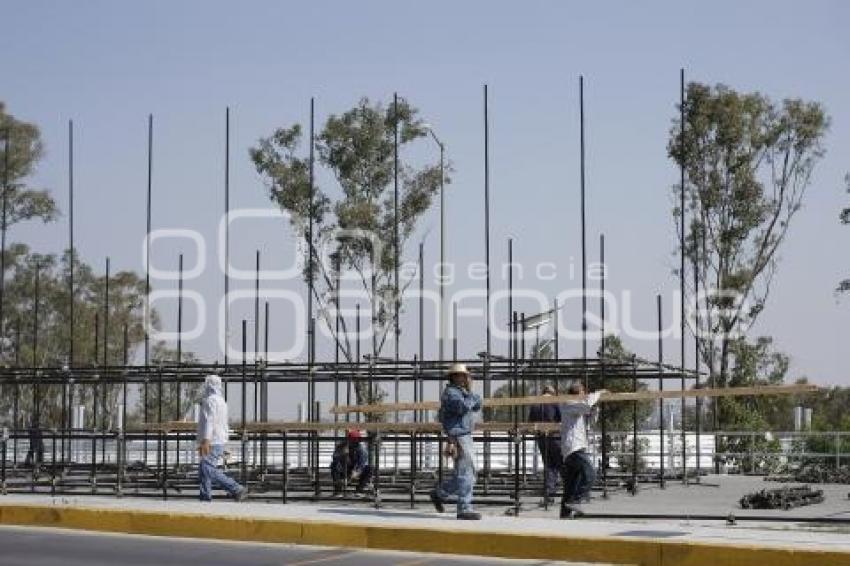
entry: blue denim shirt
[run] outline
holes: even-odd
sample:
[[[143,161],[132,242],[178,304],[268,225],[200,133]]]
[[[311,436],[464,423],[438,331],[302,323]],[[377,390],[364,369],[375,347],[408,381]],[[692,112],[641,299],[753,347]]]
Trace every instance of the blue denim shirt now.
[[[447,435],[453,437],[471,434],[473,430],[473,414],[481,409],[481,397],[476,393],[468,391],[453,384],[448,384],[441,395],[441,404],[438,417]]]

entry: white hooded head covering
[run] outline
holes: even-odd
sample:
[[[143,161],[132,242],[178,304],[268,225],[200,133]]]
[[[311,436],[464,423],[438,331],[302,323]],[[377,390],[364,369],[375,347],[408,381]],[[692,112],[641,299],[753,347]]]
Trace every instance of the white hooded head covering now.
[[[221,379],[218,375],[214,374],[210,374],[205,377],[203,392],[203,396],[206,397],[213,395],[222,395],[222,383]]]

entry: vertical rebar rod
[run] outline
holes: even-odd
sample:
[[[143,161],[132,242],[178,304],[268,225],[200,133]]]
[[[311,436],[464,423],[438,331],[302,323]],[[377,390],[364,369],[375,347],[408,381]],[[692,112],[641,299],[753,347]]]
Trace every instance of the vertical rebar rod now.
[[[583,76],[579,76],[580,140],[580,183],[581,225],[582,269],[582,358],[585,370],[584,381],[585,390],[588,390],[588,377],[586,371],[587,349],[587,275],[586,252],[586,228],[585,165],[585,128],[584,105],[584,85]]]
[[[150,361],[150,339],[148,329],[150,322],[150,238],[152,226],[151,222],[152,212],[152,173],[153,127],[153,116],[149,113],[148,120],[147,187],[146,214],[146,234],[145,283],[145,301],[144,324],[144,356],[145,366],[148,366]]]
[[[511,338],[508,342],[509,352],[508,357],[513,360],[516,356],[515,347],[516,343],[513,337],[516,330],[515,326],[516,321],[511,318],[516,316],[513,307],[513,273],[514,269],[513,258],[513,238],[508,238],[508,324],[511,329]],[[511,390],[511,395],[517,395],[513,373],[509,378],[509,387]],[[517,406],[511,406],[510,410],[513,418],[517,410]]]
[[[182,338],[183,316],[183,269],[184,267],[183,254],[181,253],[178,258],[178,288],[177,323],[177,353],[176,361],[179,373],[179,367],[182,363]],[[176,386],[177,410],[175,417],[178,421],[182,418],[181,399],[181,380],[178,375]]]
[[[439,322],[440,326],[439,335],[439,362],[441,362],[441,367],[444,360],[445,324],[446,320],[445,303],[445,283],[444,279],[445,271],[445,244],[446,240],[445,197],[444,193],[445,183],[444,146],[442,142],[439,142],[440,154],[440,264],[439,275],[440,279],[439,292],[439,307],[440,311]]]
[[[334,300],[335,308],[335,326],[334,359],[335,363],[334,376],[334,404],[339,406],[339,372],[338,368],[340,353],[340,333],[341,329],[340,306],[341,265],[341,254],[338,249],[335,258]],[[339,418],[338,414],[334,412],[334,422],[338,422]]]
[[[394,357],[397,367],[399,358],[399,342],[400,334],[399,321],[400,299],[399,271],[400,253],[399,220],[399,186],[398,182],[399,160],[399,139],[398,124],[399,120],[398,105],[398,94],[393,93],[393,117],[394,141],[393,145],[394,173],[393,222],[394,280]],[[397,394],[394,402],[398,403]]]
[[[75,345],[75,301],[74,278],[75,257],[74,244],[74,191],[73,182],[74,178],[73,141],[73,121],[69,119],[68,126],[68,233],[69,238],[68,261],[69,322],[69,345],[67,365],[69,369],[67,380],[72,379],[74,363]],[[67,443],[63,435],[63,459],[65,456],[65,446],[67,446],[69,461],[71,457],[71,435],[73,406],[71,402],[72,390],[68,391],[69,385],[63,379],[63,398],[67,397],[67,411],[62,422],[67,424]],[[3,234],[5,241],[6,217],[6,204],[4,191]],[[2,333],[2,315],[0,315],[0,333]]]
[[[355,310],[356,317],[355,324],[355,369],[358,380],[360,379],[359,369],[361,358],[361,308],[360,303],[357,303]],[[350,373],[349,375],[347,385],[347,405],[352,405],[352,381]],[[350,414],[346,412],[346,421],[350,421]],[[356,420],[360,421],[360,413],[357,413]]]
[[[2,216],[0,219],[0,336],[4,336],[4,308],[5,304],[4,300],[5,284],[5,263],[6,243],[7,221],[7,213],[9,182],[9,158],[11,147],[11,137],[8,125],[4,131],[4,160],[3,175],[2,198]]]
[[[314,148],[315,144],[314,121],[314,99],[312,96],[310,100],[309,133],[310,138],[309,145],[309,193],[307,247],[308,257],[308,301],[307,305],[308,343],[308,349],[309,363],[312,364],[315,360],[312,359],[310,352],[312,352],[312,344],[315,338],[312,332],[310,321],[313,319],[313,302],[314,280],[313,263],[314,259],[313,246],[313,234],[314,224],[313,211],[315,194],[314,163]],[[308,415],[312,415],[312,407],[308,405]]]
[[[16,431],[20,431],[20,387],[16,378],[13,391],[13,427]],[[17,317],[15,327],[15,339],[14,362],[15,369],[19,367],[21,342],[21,320]],[[13,439],[13,465],[17,468],[18,440],[18,436],[16,433]]]
[[[229,357],[229,333],[230,311],[229,279],[230,273],[230,220],[229,216],[230,208],[230,109],[228,105],[225,115],[225,148],[224,171],[224,211],[225,215],[224,246],[224,325],[223,331],[224,361],[224,371],[226,376]],[[227,401],[228,387],[225,379],[224,384],[224,397]]]
[[[264,359],[267,365],[268,362],[269,350],[270,306],[268,301],[264,301]],[[268,418],[268,385],[264,373],[264,378],[262,384],[262,418],[263,422],[266,422]]]
[[[600,388],[604,390],[606,386],[605,345],[605,280],[606,276],[605,257],[605,235],[600,233],[600,264],[602,271],[600,279],[600,342],[598,355],[600,360]],[[608,454],[607,419],[607,411],[604,403],[601,403],[599,412],[600,422],[601,448],[601,472],[603,487],[603,497],[608,498],[607,482]]]
[[[698,249],[695,245],[694,252],[693,267],[694,289],[694,304],[696,307],[694,310],[695,321],[694,326],[694,358],[695,384],[696,389],[701,389],[700,376],[700,323],[698,303],[699,299],[699,282]],[[700,440],[701,434],[702,406],[702,399],[698,396],[695,401],[695,429],[696,481],[698,484],[701,480],[701,464],[700,460],[701,448]]]
[[[663,360],[662,301],[661,295],[656,295],[657,311],[657,318],[658,336],[657,340],[658,356],[657,368],[658,374],[658,385],[659,391],[664,391],[664,384],[663,371],[664,373]],[[664,399],[660,397],[658,402],[659,418],[659,438],[660,442],[659,451],[659,484],[662,489],[665,488],[665,465],[664,461],[665,455],[665,446]]]
[[[98,380],[94,381],[92,388],[92,405],[91,438],[91,455],[90,470],[92,493],[96,493],[97,487],[97,470],[96,466],[97,446],[97,427],[99,412],[98,400],[99,392],[99,374]],[[93,363],[96,367],[99,360],[100,316],[99,312],[95,312],[94,337],[94,350]]]
[[[183,255],[181,252],[178,259],[178,301],[177,324],[177,367],[175,371],[178,372],[175,386],[176,392],[176,398],[175,417],[178,421],[182,420],[183,415],[182,402],[182,378],[180,374],[182,362],[182,345],[183,323],[183,272],[184,266]],[[175,464],[179,469],[180,461],[180,432],[177,433]]]
[[[127,382],[128,377],[126,370],[129,360],[129,331],[127,323],[123,324],[123,363],[125,370],[122,377],[122,391],[120,431],[116,438],[118,460],[117,463],[116,478],[119,496],[122,492],[126,465],[126,434],[127,412],[128,393]]]
[[[148,117],[147,173],[146,216],[146,229],[145,286],[145,301],[143,321],[144,339],[144,355],[145,375],[142,392],[145,424],[150,422],[149,406],[150,354],[150,337],[149,333],[150,319],[150,238],[152,227],[152,195],[153,131],[153,117],[150,113]],[[147,465],[148,447],[148,432],[146,427],[144,432],[143,441],[144,464]]]
[[[254,327],[253,332],[254,338],[253,363],[254,361],[253,390],[253,421],[258,422],[259,400],[259,376],[258,369],[260,320],[260,270],[261,260],[260,249],[256,250],[255,267],[254,312]],[[257,445],[255,440],[252,445],[252,461],[256,465]]]
[[[419,349],[419,362],[417,366],[417,380],[413,382],[415,390],[418,390],[418,397],[419,401],[424,401],[424,381],[422,378],[422,365],[424,361],[424,346],[425,348],[424,326],[424,243],[420,243],[419,250]],[[418,421],[423,421],[425,416],[425,411],[421,410],[417,411],[418,417]]]
[[[40,390],[37,371],[38,365],[38,338],[40,291],[39,286],[40,270],[40,266],[36,261],[34,268],[34,293],[33,316],[32,360],[32,364],[34,375],[33,395],[34,399],[33,405],[34,425],[39,427],[41,426],[40,411],[41,407]]]
[[[636,400],[632,402],[632,406],[632,463],[631,494],[636,496],[638,489],[638,484],[637,479],[639,464],[639,449],[638,426],[638,404]],[[632,389],[634,393],[638,393],[638,379],[636,357],[633,353],[631,366],[632,372]]]
[[[128,400],[127,374],[125,370],[122,381],[122,413],[121,428],[123,434],[126,430],[127,402]],[[127,324],[125,323],[123,327],[123,363],[126,369],[129,362],[129,329]]]
[[[486,293],[485,321],[486,329],[486,355],[483,366],[484,376],[483,390],[485,399],[491,395],[490,373],[489,368],[492,349],[491,322],[490,318],[491,296],[490,253],[490,200],[489,177],[489,106],[488,85],[484,84],[484,217]]]
[[[110,259],[106,257],[105,274],[104,307],[103,346],[103,367],[104,377],[109,378],[106,374],[108,372],[109,362],[108,356],[109,350],[108,344],[109,336],[109,291],[110,269]],[[100,392],[101,396],[101,431],[105,433],[108,428],[106,404],[107,394],[110,386],[105,383]],[[101,445],[102,461],[105,461],[105,450],[106,444],[105,437]]]
[[[685,179],[684,146],[685,86],[684,69],[680,69],[680,142],[682,149],[682,159],[680,159],[680,277],[680,356],[681,388],[684,393],[686,388],[685,369],[686,360],[685,317],[685,267],[686,263],[685,234],[686,229],[685,202]],[[688,482],[687,473],[687,449],[685,423],[686,397],[681,398],[681,418],[682,464],[682,481],[686,486]]]
[[[109,365],[108,360],[108,347],[109,325],[109,310],[110,306],[109,301],[110,260],[108,256],[105,263],[104,292],[104,325],[103,330],[103,366],[106,367]]]
[[[247,393],[246,358],[247,360],[247,322],[244,318],[242,321],[242,350],[241,373],[241,405],[240,428],[241,462],[241,475],[240,477],[242,485],[246,485],[247,475],[247,457],[246,434]]]
[[[68,207],[69,251],[69,273],[68,277],[69,293],[69,344],[68,365],[69,369],[73,369],[74,365],[75,335],[75,305],[74,272],[75,255],[74,244],[74,184],[73,131],[73,121],[69,119],[68,140],[68,180],[69,202]],[[4,204],[4,231],[5,229],[5,202]]]
[[[519,516],[520,506],[520,482],[519,478],[520,470],[520,447],[518,427],[518,417],[519,413],[514,406],[513,417],[513,429],[512,433],[513,449],[513,474],[514,484],[513,489],[514,511],[515,516]],[[513,369],[513,380],[514,384],[513,395],[517,395],[517,387],[519,379],[520,350],[518,346],[520,324],[517,313],[513,311],[513,323],[512,327],[513,349],[512,363]]]

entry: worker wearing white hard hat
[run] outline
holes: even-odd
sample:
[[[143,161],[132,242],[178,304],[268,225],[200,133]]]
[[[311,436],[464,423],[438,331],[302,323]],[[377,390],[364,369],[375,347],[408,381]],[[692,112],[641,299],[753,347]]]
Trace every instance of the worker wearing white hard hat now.
[[[441,404],[439,412],[439,419],[448,438],[448,450],[454,461],[453,475],[431,492],[430,497],[438,512],[444,511],[444,502],[455,501],[457,505],[457,518],[464,520],[480,520],[480,514],[474,511],[472,505],[472,498],[475,479],[475,454],[472,434],[475,414],[480,412],[482,404],[481,397],[473,391],[470,373],[464,364],[458,363],[451,365],[446,375],[450,382],[445,388],[441,396]]]

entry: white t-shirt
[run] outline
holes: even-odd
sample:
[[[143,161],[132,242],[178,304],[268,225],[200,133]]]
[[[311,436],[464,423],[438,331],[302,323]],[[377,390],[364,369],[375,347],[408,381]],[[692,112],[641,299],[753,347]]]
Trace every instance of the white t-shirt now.
[[[560,405],[561,415],[561,433],[562,455],[566,457],[576,451],[588,449],[587,428],[586,416],[592,412],[593,407],[599,400],[601,392],[594,392],[587,395],[585,400],[568,402]]]

